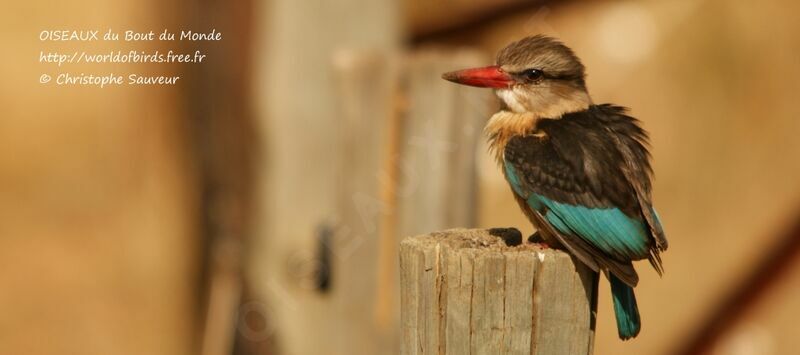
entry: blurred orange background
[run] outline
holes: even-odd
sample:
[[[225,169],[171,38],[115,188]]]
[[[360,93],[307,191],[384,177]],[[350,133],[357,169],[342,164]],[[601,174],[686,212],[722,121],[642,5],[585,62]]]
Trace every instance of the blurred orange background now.
[[[724,300],[729,299],[800,218],[800,107],[795,100],[800,89],[800,4],[788,1],[523,1],[519,0],[383,1],[343,0],[339,3],[275,0],[266,2],[90,1],[54,3],[35,0],[7,3],[0,22],[4,61],[0,73],[0,259],[5,261],[0,276],[0,350],[1,354],[328,354],[326,344],[360,337],[336,333],[349,322],[370,322],[372,314],[341,320],[333,296],[317,295],[304,286],[280,286],[285,278],[302,279],[304,264],[292,265],[292,255],[314,254],[319,226],[338,217],[337,203],[348,156],[331,147],[343,123],[336,121],[336,65],[359,69],[342,51],[376,52],[393,64],[421,51],[453,52],[468,47],[484,55],[488,65],[495,52],[513,40],[539,32],[557,36],[576,51],[588,69],[588,87],[595,102],[611,102],[629,107],[650,133],[655,174],[654,198],[670,240],[663,279],[643,263],[638,269],[642,279],[637,289],[644,330],[633,342],[617,340],[606,283],[601,282],[595,354],[670,354],[682,352]],[[800,261],[793,261],[710,346],[712,354],[791,354],[800,346]],[[476,227],[515,226],[527,234],[533,231],[480,141],[480,148],[464,153],[477,158]],[[208,60],[193,64],[40,64],[39,52],[133,50],[204,51]],[[164,30],[222,31],[220,42],[41,42],[41,30]],[[135,73],[182,76],[177,85],[100,87],[39,84],[40,74],[75,73]],[[296,300],[297,308],[273,304],[276,297]],[[482,102],[470,109],[485,110],[495,106]],[[256,320],[247,318],[251,309],[258,309]],[[365,278],[382,271],[363,270]],[[381,71],[403,70],[387,64]]]

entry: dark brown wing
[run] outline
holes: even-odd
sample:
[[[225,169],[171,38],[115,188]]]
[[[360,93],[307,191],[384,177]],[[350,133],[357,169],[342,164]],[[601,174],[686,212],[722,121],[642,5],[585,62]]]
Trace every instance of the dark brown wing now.
[[[546,138],[520,136],[510,139],[505,149],[506,174],[515,192],[535,213],[538,225],[560,240],[564,246],[590,267],[607,269],[632,286],[639,280],[630,261],[649,258],[657,270],[661,270],[658,254],[660,250],[658,238],[663,238],[663,232],[653,210],[649,205],[650,177],[649,159],[644,143],[646,136],[632,118],[616,113],[620,108],[594,106],[591,110],[566,115],[559,120],[544,120],[539,122],[538,129],[545,132]]]

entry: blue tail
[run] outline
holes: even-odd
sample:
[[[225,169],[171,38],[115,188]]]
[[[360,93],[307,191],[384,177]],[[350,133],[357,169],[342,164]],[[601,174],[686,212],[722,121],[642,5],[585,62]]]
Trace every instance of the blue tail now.
[[[611,287],[615,315],[620,339],[625,340],[635,337],[639,334],[641,327],[641,323],[637,305],[633,289],[609,272],[609,279]]]

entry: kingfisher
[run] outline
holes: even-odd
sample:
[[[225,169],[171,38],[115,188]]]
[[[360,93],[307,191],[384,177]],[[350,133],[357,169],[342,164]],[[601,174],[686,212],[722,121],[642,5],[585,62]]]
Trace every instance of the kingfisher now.
[[[638,284],[638,275],[631,261],[647,259],[660,276],[664,273],[660,253],[667,250],[668,243],[658,215],[653,206],[651,195],[652,172],[647,133],[625,107],[609,104],[594,104],[587,90],[584,65],[571,49],[555,38],[537,34],[511,43],[497,54],[496,65],[444,73],[443,79],[464,85],[493,89],[502,102],[501,110],[489,119],[484,130],[489,142],[489,151],[494,155],[521,209],[538,231],[530,238],[547,246],[566,250],[595,272],[603,272],[610,282],[614,309],[619,337],[624,340],[636,337],[641,330],[641,321],[633,288]]]

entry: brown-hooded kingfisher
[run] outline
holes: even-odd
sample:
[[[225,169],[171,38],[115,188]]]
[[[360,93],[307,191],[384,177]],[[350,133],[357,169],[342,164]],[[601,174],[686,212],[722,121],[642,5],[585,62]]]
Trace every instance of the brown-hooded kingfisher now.
[[[499,52],[494,66],[456,71],[444,74],[444,79],[461,84],[494,89],[504,105],[503,109],[492,116],[485,127],[490,146],[521,208],[537,229],[537,233],[547,245],[566,249],[596,272],[603,271],[610,281],[619,337],[624,340],[637,336],[642,327],[633,288],[638,284],[638,276],[632,264],[634,260],[648,259],[660,276],[663,271],[660,255],[669,245],[651,199],[651,182],[652,174],[647,147],[647,134],[623,107],[607,104],[594,104],[586,88],[584,66],[571,49],[553,38],[537,35],[510,44]]]

